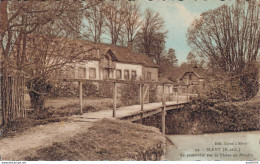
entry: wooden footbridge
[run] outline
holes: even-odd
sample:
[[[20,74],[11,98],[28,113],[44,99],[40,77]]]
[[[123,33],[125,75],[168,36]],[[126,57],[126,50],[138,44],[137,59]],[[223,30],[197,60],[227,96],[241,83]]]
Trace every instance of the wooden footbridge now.
[[[80,110],[82,115],[78,116],[74,116],[74,120],[81,121],[95,121],[104,118],[111,118],[123,120],[127,120],[134,121],[142,119],[156,114],[161,112],[162,118],[162,133],[165,133],[165,120],[166,112],[170,110],[174,110],[182,108],[187,104],[189,97],[188,93],[185,101],[179,101],[177,96],[177,101],[172,101],[166,102],[165,91],[165,85],[173,85],[173,83],[165,82],[142,81],[136,81],[114,80],[99,80],[79,79],[65,79],[62,81],[69,82],[79,82],[79,98]],[[90,113],[83,114],[82,89],[82,83],[85,82],[108,83],[113,83],[113,110],[112,112],[108,110]],[[139,85],[140,97],[140,104],[138,105],[128,106],[117,108],[116,103],[117,105],[117,84],[119,83],[130,84],[134,84]],[[163,101],[154,103],[144,104],[144,84],[150,84],[161,85],[163,89],[161,97]]]

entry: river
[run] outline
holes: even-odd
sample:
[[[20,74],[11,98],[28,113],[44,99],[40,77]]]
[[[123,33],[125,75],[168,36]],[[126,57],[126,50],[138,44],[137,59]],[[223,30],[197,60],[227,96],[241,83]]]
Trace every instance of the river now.
[[[229,160],[236,161],[240,161],[240,160],[244,161],[255,160],[260,161],[260,131],[252,131],[250,132],[239,132],[217,133],[213,134],[193,135],[168,135],[168,138],[175,144],[174,146],[169,144],[167,146],[165,155],[163,160],[174,161],[191,161],[202,160],[200,161],[208,160],[213,161],[211,160],[231,161]]]

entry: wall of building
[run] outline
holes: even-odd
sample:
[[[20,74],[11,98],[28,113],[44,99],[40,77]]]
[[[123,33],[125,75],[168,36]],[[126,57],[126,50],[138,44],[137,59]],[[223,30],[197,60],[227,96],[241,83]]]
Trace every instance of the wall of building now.
[[[95,68],[96,70],[96,79],[100,79],[101,78],[100,75],[99,61],[88,61],[86,64],[86,77],[88,80],[90,76],[89,73],[90,68]]]
[[[187,73],[183,76],[182,81],[183,82],[187,85],[189,84],[193,84],[192,83],[196,85],[198,85],[200,83],[199,80],[198,76],[196,74],[192,72],[193,73]]]
[[[79,78],[90,79],[90,69],[93,69],[94,67],[96,74],[96,78],[94,79],[100,80],[104,79],[103,77],[104,75],[103,70],[104,72],[103,68],[100,68],[100,64],[99,61],[93,61],[87,61],[83,63],[79,63],[69,66],[72,68],[68,68],[66,72],[66,78]],[[131,80],[131,73],[132,71],[136,71],[136,79],[139,80],[148,80],[147,77],[147,73],[150,72],[151,74],[151,80],[154,81],[158,81],[158,68],[149,67],[145,67],[139,64],[118,63],[117,64],[116,62],[115,70],[113,70],[111,78],[115,79],[116,77],[116,70],[121,70],[121,80],[126,80],[124,77],[124,71],[127,70],[129,71],[130,78]],[[74,66],[74,70],[73,68]]]
[[[76,67],[75,71],[75,75],[76,77],[74,78],[79,78],[90,79],[90,70],[91,68],[95,69],[96,74],[96,78],[94,79],[100,79],[99,71],[100,73],[99,66],[99,61],[94,61],[94,60],[92,61],[87,61],[84,63],[76,64],[75,69]],[[85,69],[84,74],[84,75],[83,77],[81,73],[82,69]]]
[[[146,81],[147,79],[147,73],[150,72],[151,72],[151,80],[154,81],[158,81],[158,68],[150,67],[143,67],[143,77]]]
[[[142,67],[143,67],[142,65],[132,64],[120,63],[116,63],[116,69],[117,69],[121,70],[122,74],[122,80],[124,80],[124,70],[129,70],[130,76],[131,78],[131,71],[136,71],[137,79],[138,80],[140,80],[142,76]],[[114,77],[116,77],[116,71],[114,71]]]

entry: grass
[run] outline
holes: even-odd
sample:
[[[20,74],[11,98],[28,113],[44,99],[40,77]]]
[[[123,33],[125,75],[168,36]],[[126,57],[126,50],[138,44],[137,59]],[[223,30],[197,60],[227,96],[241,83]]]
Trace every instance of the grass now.
[[[79,105],[79,98],[75,97],[67,98],[59,97],[61,98],[50,98],[46,99],[45,106],[46,108],[61,109],[68,107]],[[109,109],[113,107],[113,99],[111,98],[107,98],[89,97],[84,97],[83,100],[83,107],[86,106],[92,106],[100,110],[104,110]],[[25,106],[26,108],[30,108],[30,100],[28,96],[25,99]],[[120,101],[117,101],[117,107],[119,107],[123,105]]]
[[[38,112],[30,111],[27,114],[26,118],[23,118],[17,119],[11,122],[8,126],[3,129],[2,128],[3,133],[2,137],[10,136],[14,136],[17,132],[22,132],[32,127],[39,125],[48,124],[46,123],[65,121],[68,116],[81,114],[80,113],[79,100],[79,98],[75,97],[71,98],[55,98],[47,99],[45,105],[45,109],[39,113]],[[87,98],[83,98],[83,113],[94,112],[104,110],[112,110],[113,108],[113,99],[109,98],[85,97]],[[26,108],[30,108],[30,101],[28,95],[27,95],[25,99],[25,104]],[[117,107],[123,106],[122,105],[122,104],[119,100],[117,103]]]
[[[137,124],[134,124],[130,122],[116,120],[104,119],[97,122],[90,128],[82,131],[87,131],[70,139],[65,142],[56,142],[51,146],[46,148],[42,148],[37,151],[37,155],[29,156],[24,159],[27,160],[55,160],[53,161],[62,160],[108,160],[112,161],[119,160],[159,160],[163,153],[164,145],[164,135],[157,129],[153,127],[148,127]]]

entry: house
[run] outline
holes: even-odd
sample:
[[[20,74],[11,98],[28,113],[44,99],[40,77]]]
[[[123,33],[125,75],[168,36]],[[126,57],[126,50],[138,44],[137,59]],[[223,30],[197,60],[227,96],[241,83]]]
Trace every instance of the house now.
[[[187,92],[187,88],[183,87],[181,92],[184,93],[189,93],[196,94],[201,87],[202,89],[205,85],[204,80],[205,79],[204,77],[205,71],[201,68],[194,67],[189,69],[188,69],[182,72],[181,76],[178,79],[178,84],[181,86],[188,86],[188,90]]]
[[[137,80],[154,81],[158,81],[158,70],[159,66],[150,58],[147,55],[135,53],[132,49],[131,43],[126,47],[102,43],[98,43],[96,44],[89,41],[79,41],[84,43],[84,48],[93,49],[88,53],[81,55],[79,62],[74,63],[66,67],[70,69],[63,71],[65,72],[64,76],[67,78],[87,79],[100,80],[108,79],[129,80]]]

